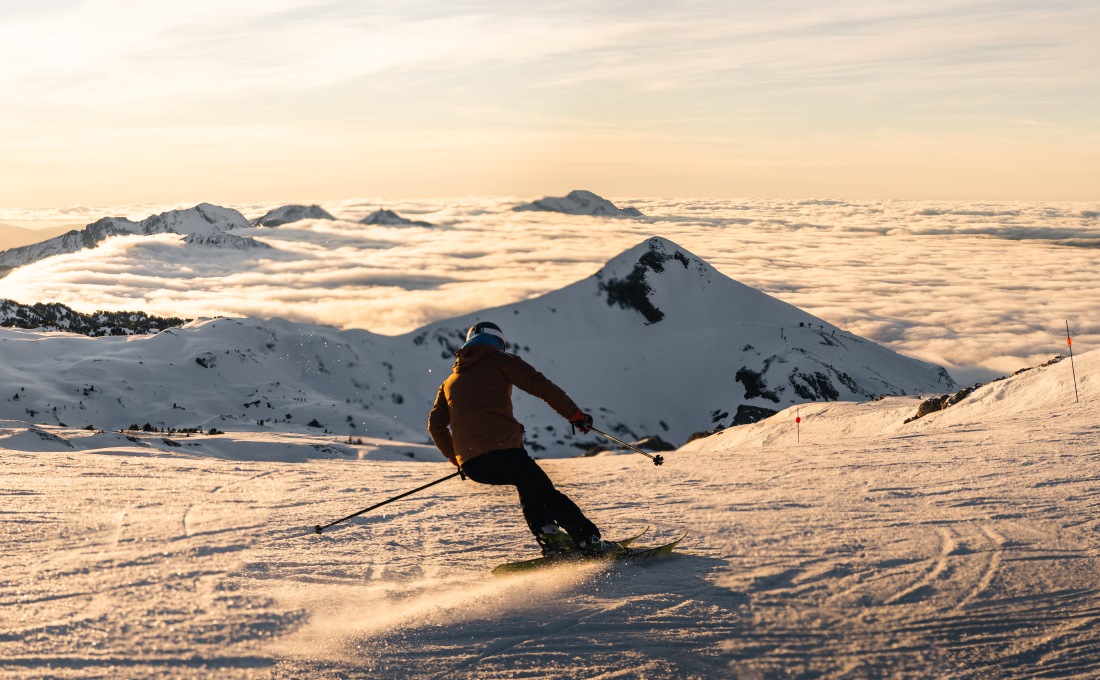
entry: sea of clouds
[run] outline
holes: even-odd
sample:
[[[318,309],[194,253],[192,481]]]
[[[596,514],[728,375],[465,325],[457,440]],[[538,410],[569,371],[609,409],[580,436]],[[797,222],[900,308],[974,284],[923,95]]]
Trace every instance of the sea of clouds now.
[[[609,259],[652,234],[666,237],[710,262],[724,274],[900,352],[946,366],[961,383],[983,380],[1041,362],[1066,350],[1065,323],[1069,319],[1077,352],[1097,347],[1100,338],[1100,205],[1093,203],[977,203],[886,201],[614,198],[616,204],[639,207],[648,217],[635,220],[510,211],[525,198],[468,198],[425,200],[360,199],[318,202],[339,220],[308,220],[272,229],[256,228],[248,233],[274,247],[244,252],[185,245],[175,235],[115,238],[89,251],[51,258],[16,270],[0,281],[0,296],[26,303],[58,301],[82,311],[130,309],[188,317],[221,315],[274,316],[398,335],[439,319],[536,296],[592,275]],[[0,210],[0,220],[55,222],[117,214],[137,219],[178,206]],[[435,227],[364,226],[356,221],[383,206]],[[231,205],[253,219],[279,203]]]

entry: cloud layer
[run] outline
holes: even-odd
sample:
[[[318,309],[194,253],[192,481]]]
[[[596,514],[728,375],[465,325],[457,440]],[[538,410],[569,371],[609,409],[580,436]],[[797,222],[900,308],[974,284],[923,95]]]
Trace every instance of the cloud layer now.
[[[397,335],[439,319],[539,295],[593,274],[610,258],[650,235],[666,236],[712,263],[727,275],[899,351],[947,366],[962,381],[1013,371],[1065,350],[1065,320],[1070,320],[1080,352],[1099,345],[1100,330],[1100,207],[1095,204],[961,203],[895,201],[643,199],[615,199],[617,204],[638,206],[649,218],[628,220],[511,212],[509,208],[525,199],[504,197],[390,202],[362,199],[321,203],[338,221],[313,220],[248,232],[274,249],[245,253],[185,245],[173,236],[112,239],[94,250],[53,258],[15,271],[0,281],[0,296],[24,302],[59,301],[82,311],[129,309],[190,317],[220,315],[277,316]],[[438,225],[432,228],[364,226],[355,221],[382,206]],[[144,218],[149,209],[120,206],[106,212]],[[233,205],[254,218],[274,204]],[[0,220],[34,216],[0,211]]]

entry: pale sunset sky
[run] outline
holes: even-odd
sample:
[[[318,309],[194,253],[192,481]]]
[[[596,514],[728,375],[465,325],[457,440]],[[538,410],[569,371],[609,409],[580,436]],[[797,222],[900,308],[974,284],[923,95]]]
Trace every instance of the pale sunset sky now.
[[[1100,192],[1100,4],[1096,0],[994,1],[972,0],[601,2],[210,0],[2,0],[0,18],[0,207],[319,199],[361,196],[553,195],[584,187],[608,196],[718,196],[1048,200],[1095,200]]]

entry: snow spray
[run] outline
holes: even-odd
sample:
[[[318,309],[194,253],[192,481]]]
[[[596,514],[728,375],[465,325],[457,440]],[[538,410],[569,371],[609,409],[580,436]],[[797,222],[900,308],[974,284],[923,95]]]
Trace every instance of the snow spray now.
[[[1075,402],[1079,403],[1079,397],[1075,373],[1072,344],[1072,340],[1069,327],[1068,320],[1066,320],[1066,330],[1067,334],[1066,341],[1069,348],[1069,354],[1071,362],[1071,372],[1073,376],[1073,380],[1075,393]]]

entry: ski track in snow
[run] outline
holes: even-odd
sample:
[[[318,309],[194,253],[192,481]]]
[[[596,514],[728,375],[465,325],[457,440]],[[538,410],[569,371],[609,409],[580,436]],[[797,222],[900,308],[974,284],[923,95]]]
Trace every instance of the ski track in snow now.
[[[676,557],[644,564],[566,566],[504,578],[489,576],[492,566],[534,553],[512,491],[455,479],[317,534],[311,528],[450,473],[447,463],[317,460],[298,463],[224,460],[169,452],[4,451],[0,596],[0,675],[24,677],[173,677],[702,678],[720,677],[871,678],[1093,677],[1100,666],[1100,489],[1100,436],[1090,382],[1082,380],[1082,403],[1007,410],[987,420],[978,416],[983,403],[1001,405],[1006,389],[992,385],[983,401],[870,437],[859,428],[918,401],[805,407],[801,443],[772,420],[692,443],[655,468],[639,456],[617,455],[543,461],[550,475],[612,538],[652,526],[640,543],[651,544],[689,532]],[[1063,366],[1021,380],[1053,381]],[[1077,364],[1086,376],[1091,356]]]

